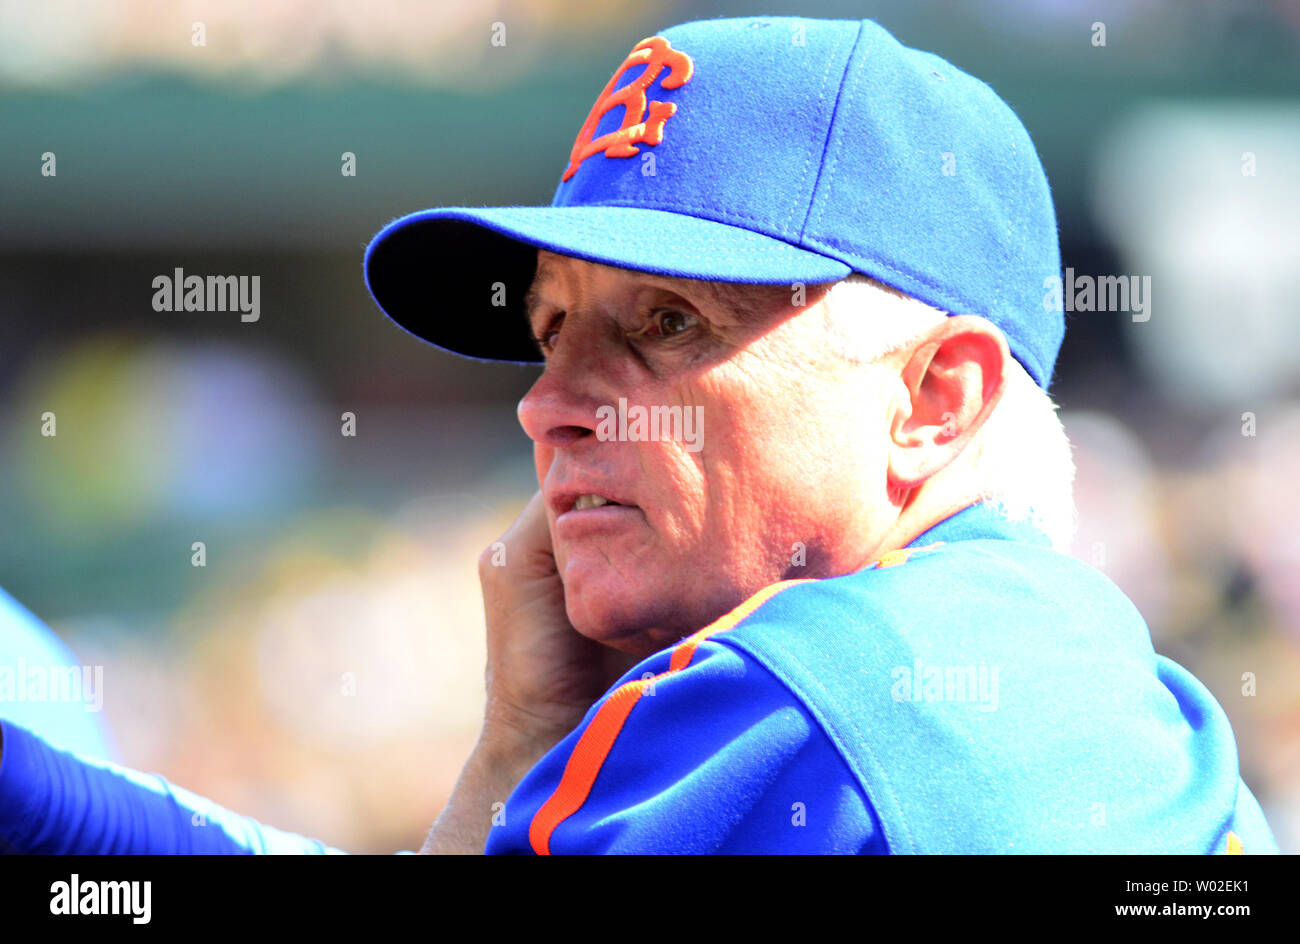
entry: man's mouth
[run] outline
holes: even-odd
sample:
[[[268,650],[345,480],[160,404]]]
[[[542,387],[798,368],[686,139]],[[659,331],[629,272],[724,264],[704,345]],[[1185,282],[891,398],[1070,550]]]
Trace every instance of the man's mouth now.
[[[601,507],[607,505],[619,505],[620,503],[596,494],[585,494],[578,497],[571,510],[578,511]]]
[[[638,506],[594,492],[575,492],[559,493],[551,503],[556,515],[554,536],[557,541],[569,542],[601,534],[608,535],[644,521],[643,513]],[[628,494],[620,494],[623,499],[631,499]],[[589,488],[597,483],[589,483],[585,486]]]
[[[619,508],[630,511],[636,507],[633,495],[612,480],[599,480],[594,476],[576,480],[548,482],[544,488],[547,502],[556,519],[572,512],[590,512],[605,508]]]

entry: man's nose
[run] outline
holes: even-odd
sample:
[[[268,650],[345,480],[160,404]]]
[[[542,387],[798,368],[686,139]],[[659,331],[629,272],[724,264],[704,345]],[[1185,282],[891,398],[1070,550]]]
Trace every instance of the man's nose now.
[[[524,431],[535,443],[558,447],[570,445],[594,434],[599,406],[609,401],[596,395],[596,364],[588,363],[581,367],[571,359],[565,364],[550,363],[518,405],[517,414]]]

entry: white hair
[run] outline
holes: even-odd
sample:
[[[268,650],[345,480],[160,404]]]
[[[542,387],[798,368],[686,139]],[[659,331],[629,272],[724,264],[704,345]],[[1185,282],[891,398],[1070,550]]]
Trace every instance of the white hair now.
[[[1028,520],[1049,536],[1055,550],[1067,552],[1076,527],[1076,512],[1073,495],[1074,467],[1071,447],[1052,400],[1017,361],[1010,360],[1003,395],[973,441],[976,483],[981,497],[998,505],[1003,514],[1012,521]],[[831,331],[848,359],[857,362],[872,362],[906,346],[947,317],[946,313],[868,277],[854,274],[832,286],[825,300]]]

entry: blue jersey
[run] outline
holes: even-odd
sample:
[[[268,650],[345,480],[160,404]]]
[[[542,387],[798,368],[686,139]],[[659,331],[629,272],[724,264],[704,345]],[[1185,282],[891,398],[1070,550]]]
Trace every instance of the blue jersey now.
[[[102,713],[102,671],[92,666],[81,666],[58,636],[4,590],[0,588],[0,717],[36,731],[53,744],[73,750],[90,757],[112,758],[115,753]]]
[[[174,785],[158,775],[142,773],[105,761],[56,748],[39,736],[6,720],[0,726],[3,743],[0,759],[0,850],[44,854],[331,854],[339,851],[317,840],[271,828]]]
[[[337,852],[319,841],[272,829],[171,784],[159,776],[139,773],[110,761],[116,754],[102,712],[102,673],[93,666],[81,666],[52,630],[0,589],[0,850],[37,853],[283,853]]]
[[[1098,571],[1053,550],[1043,533],[982,503],[967,507],[865,570],[840,578],[774,584],[717,622],[637,666],[518,785],[487,842],[487,852],[1209,853],[1278,851],[1258,805],[1240,777],[1234,736],[1220,705],[1188,671],[1154,652],[1147,625],[1125,595]]]
[[[886,853],[1272,853],[1278,850],[1259,807],[1239,775],[1234,736],[1220,705],[1190,673],[1154,652],[1147,626],[1128,599],[1099,572],[1052,550],[1046,537],[1028,524],[1007,522],[990,504],[966,508],[859,573],[827,580],[782,582],[767,588],[710,626],[640,663],[590,709],[582,723],[533,767],[494,817],[487,853],[620,853],[787,852]],[[0,839],[28,851],[333,851],[319,842],[276,832],[150,777],[53,750],[40,739],[6,724],[0,772]]]

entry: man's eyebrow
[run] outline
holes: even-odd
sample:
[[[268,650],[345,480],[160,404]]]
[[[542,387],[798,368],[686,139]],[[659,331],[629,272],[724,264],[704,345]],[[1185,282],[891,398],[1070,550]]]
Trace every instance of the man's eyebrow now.
[[[643,279],[651,284],[687,298],[693,298],[719,305],[733,306],[745,302],[768,301],[790,295],[790,289],[783,283],[773,284],[737,283],[659,275],[655,273],[642,273]]]
[[[639,272],[638,277],[644,282],[654,287],[662,288],[677,294],[686,295],[699,293],[702,285],[708,285],[698,280],[692,280],[679,277],[666,276],[655,273]]]
[[[539,303],[539,294],[534,286],[530,286],[525,295],[523,301],[523,309],[526,319],[531,322],[533,314]]]
[[[523,298],[523,311],[530,326],[536,310],[541,303],[540,294],[540,289],[544,283],[552,280],[553,276],[548,270],[539,270],[532,281]]]
[[[647,272],[634,272],[643,285],[675,294],[698,307],[702,304],[721,307],[734,310],[743,316],[756,306],[763,307],[772,305],[775,299],[787,297],[790,291],[783,285],[759,285],[740,283],[720,283],[707,280],[690,279]],[[538,269],[523,298],[523,312],[530,331],[538,309],[542,303],[542,290],[546,284],[555,280],[556,274],[552,269]]]
[[[792,304],[792,287],[786,283],[766,284],[724,282],[709,280],[696,280],[647,274],[647,278],[653,280],[655,284],[684,298],[698,307],[702,304],[728,313],[744,321],[770,313],[780,307],[789,308]],[[808,285],[809,297],[814,297],[822,290],[822,285]]]

